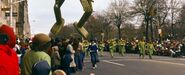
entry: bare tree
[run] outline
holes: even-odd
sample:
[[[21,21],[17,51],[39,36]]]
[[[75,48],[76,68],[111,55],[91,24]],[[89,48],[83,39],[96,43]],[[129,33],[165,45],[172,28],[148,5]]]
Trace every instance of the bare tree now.
[[[179,10],[181,6],[182,0],[171,0],[170,3],[171,17],[171,34],[174,38],[175,34],[174,36],[175,32],[174,27],[175,23],[177,20],[180,10]]]
[[[102,24],[99,20],[99,19],[96,14],[94,14],[91,16],[90,17],[84,27],[87,29],[90,35],[90,38],[89,39],[97,38],[98,40],[101,39],[102,28]]]
[[[153,16],[157,15],[155,13],[155,8],[156,0],[135,0],[135,6],[133,7],[134,11],[133,14],[136,14],[138,16],[142,16],[144,20],[145,23],[142,24],[145,24],[146,31],[145,32],[146,41],[150,40],[149,39],[149,23],[151,27],[150,29],[151,31],[151,37],[153,40],[153,29],[152,20]]]
[[[121,39],[121,27],[123,27],[123,26],[127,21],[128,23],[127,19],[128,20],[130,16],[129,13],[129,2],[126,0],[114,0],[110,5],[109,10],[108,8],[108,13],[106,14],[109,14],[109,17],[112,21],[113,25],[117,25],[116,26],[118,30],[118,39]]]
[[[185,14],[184,16],[185,12],[185,4],[183,4],[179,14],[178,22],[176,22],[176,25],[179,25],[175,27],[178,27],[176,29],[179,31],[176,33],[180,34],[177,36],[181,39],[185,37],[185,33],[184,28],[185,30],[185,24],[184,19],[185,21]]]
[[[166,27],[163,25],[165,25],[167,21],[166,21],[168,16],[169,10],[170,10],[168,4],[168,0],[156,0],[156,2],[153,9],[155,10],[153,11],[155,15],[153,17],[152,15],[151,22],[152,22],[151,25],[151,33],[153,33],[154,35],[151,36],[154,38],[153,36],[155,35],[157,37],[157,35],[160,40],[162,39],[162,30],[165,30],[161,28]],[[152,31],[153,29],[154,31]],[[155,31],[155,34],[154,33]]]
[[[101,22],[101,31],[102,35],[101,33],[102,39],[103,40],[108,40],[109,38],[109,36],[111,28],[110,23],[111,25],[111,20],[106,16],[108,16],[106,11],[104,11],[103,14],[99,13],[98,15],[97,13],[97,18],[99,22],[100,24]]]

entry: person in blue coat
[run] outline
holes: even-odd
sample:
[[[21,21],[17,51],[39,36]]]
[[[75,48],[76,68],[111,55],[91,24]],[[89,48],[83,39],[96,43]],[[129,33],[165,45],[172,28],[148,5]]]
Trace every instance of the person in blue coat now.
[[[99,62],[98,55],[98,47],[94,40],[91,40],[91,44],[89,46],[88,50],[90,53],[92,65],[93,69],[97,68],[97,67],[96,63]]]
[[[63,70],[64,70],[67,75],[70,75],[71,71],[70,70],[70,64],[72,60],[71,55],[71,53],[69,49],[66,49],[66,51],[63,57],[63,59],[61,65]]]

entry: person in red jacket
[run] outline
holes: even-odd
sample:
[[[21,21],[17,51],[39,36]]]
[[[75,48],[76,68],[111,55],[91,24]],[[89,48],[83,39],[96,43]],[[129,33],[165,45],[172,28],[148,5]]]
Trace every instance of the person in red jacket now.
[[[19,69],[18,58],[16,53],[13,49],[13,48],[15,45],[16,41],[16,37],[13,31],[13,28],[12,28],[7,25],[1,25],[0,28],[0,61],[1,59],[0,64],[0,75],[19,75]]]

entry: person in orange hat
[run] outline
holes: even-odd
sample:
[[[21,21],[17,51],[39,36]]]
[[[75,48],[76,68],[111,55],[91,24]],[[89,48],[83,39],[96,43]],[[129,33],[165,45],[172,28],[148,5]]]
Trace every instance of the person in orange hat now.
[[[51,38],[47,35],[42,33],[38,33],[40,34],[37,34],[33,37],[31,47],[30,45],[31,49],[31,50],[26,53],[23,58],[23,62],[22,64],[23,66],[21,70],[21,75],[51,75],[51,60],[50,56],[46,53],[51,46]]]
[[[9,27],[11,26],[5,25],[1,25],[0,28],[0,60],[1,58],[0,67],[0,74],[3,75],[19,75],[19,69],[18,58],[16,53],[13,49],[16,43],[16,37],[13,31],[13,28]]]

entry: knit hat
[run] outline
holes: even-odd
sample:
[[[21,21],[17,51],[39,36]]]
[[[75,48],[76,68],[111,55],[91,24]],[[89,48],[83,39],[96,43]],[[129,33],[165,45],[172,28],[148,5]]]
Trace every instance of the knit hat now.
[[[30,75],[49,75],[51,68],[48,63],[48,62],[44,60],[42,61],[36,62],[32,67],[32,74]]]
[[[9,39],[7,43],[7,45],[11,48],[13,48],[15,46],[16,42],[16,38],[15,34],[13,30],[14,29],[9,26],[4,24],[1,26],[0,27],[0,33],[2,34],[6,34],[7,35]]]
[[[44,45],[48,44],[51,40],[51,38],[47,35],[42,33],[38,33],[40,34],[37,34],[33,37],[32,42],[32,44],[34,47],[40,49],[38,48],[44,47]]]

